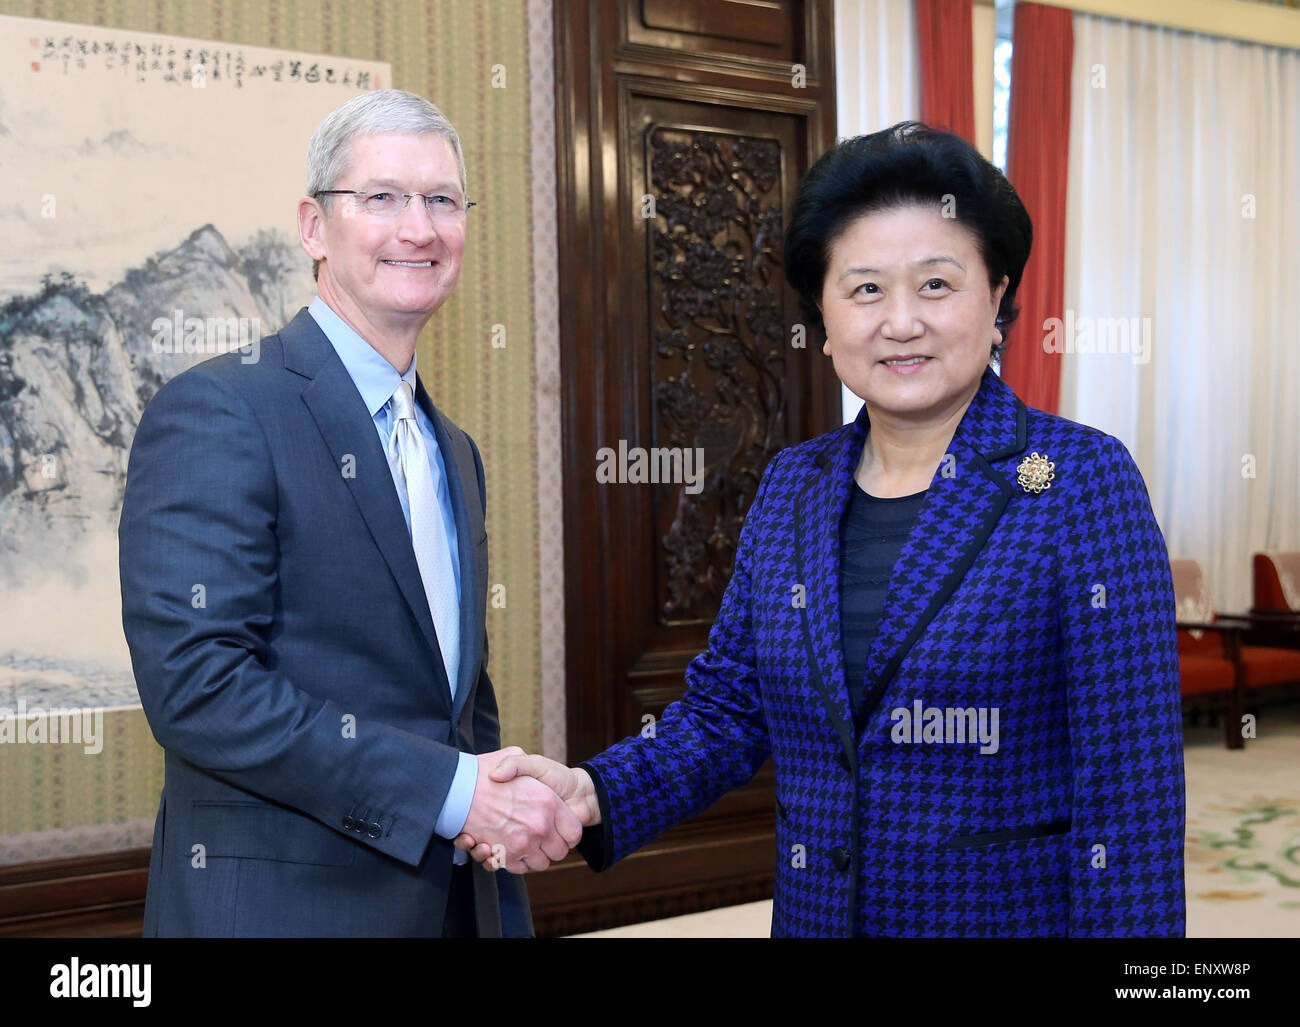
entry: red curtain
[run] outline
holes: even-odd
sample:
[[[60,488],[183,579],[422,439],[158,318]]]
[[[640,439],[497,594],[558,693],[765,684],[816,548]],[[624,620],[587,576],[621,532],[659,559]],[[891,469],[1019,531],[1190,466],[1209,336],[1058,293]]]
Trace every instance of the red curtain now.
[[[1015,4],[1008,139],[1007,174],[1033,220],[1033,247],[1016,299],[1021,312],[1011,332],[1011,343],[1003,355],[1002,376],[1026,405],[1054,413],[1059,411],[1061,354],[1044,352],[1045,319],[1064,317],[1065,244],[1073,41],[1071,10],[1032,3]]]
[[[976,143],[973,78],[972,0],[914,0],[920,65],[921,120],[934,127],[948,130],[972,143]]]

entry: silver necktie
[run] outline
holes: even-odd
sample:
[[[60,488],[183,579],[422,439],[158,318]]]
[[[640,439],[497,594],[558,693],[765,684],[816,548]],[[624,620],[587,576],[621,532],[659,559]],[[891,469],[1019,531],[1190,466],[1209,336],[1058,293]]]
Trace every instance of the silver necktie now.
[[[400,488],[404,485],[408,499],[412,543],[443,658],[451,692],[455,696],[459,661],[459,606],[450,547],[433,480],[428,450],[416,420],[411,387],[404,379],[389,401],[394,427],[387,446],[388,459]]]

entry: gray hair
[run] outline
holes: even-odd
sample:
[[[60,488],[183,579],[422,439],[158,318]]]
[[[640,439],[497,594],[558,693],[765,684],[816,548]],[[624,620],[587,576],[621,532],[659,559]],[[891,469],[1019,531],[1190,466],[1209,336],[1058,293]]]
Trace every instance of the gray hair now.
[[[309,196],[333,188],[350,170],[353,140],[359,136],[384,133],[415,134],[435,134],[447,139],[456,158],[462,193],[467,193],[467,174],[460,140],[455,128],[439,108],[421,96],[404,90],[382,89],[361,94],[331,112],[318,125],[308,146],[306,163],[307,177],[306,191]],[[318,198],[327,215],[332,196]],[[313,277],[318,273],[319,261],[313,261]]]

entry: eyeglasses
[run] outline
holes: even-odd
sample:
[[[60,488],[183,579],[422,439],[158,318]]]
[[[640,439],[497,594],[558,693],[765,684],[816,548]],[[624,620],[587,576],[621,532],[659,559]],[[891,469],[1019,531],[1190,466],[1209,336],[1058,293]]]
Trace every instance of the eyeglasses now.
[[[465,219],[468,209],[478,204],[472,201],[465,201],[443,194],[401,193],[389,190],[372,191],[335,189],[318,191],[312,196],[333,195],[351,195],[356,197],[360,209],[369,215],[386,219],[395,219],[405,211],[412,198],[418,196],[422,199],[426,210],[435,222],[447,224],[460,222]]]

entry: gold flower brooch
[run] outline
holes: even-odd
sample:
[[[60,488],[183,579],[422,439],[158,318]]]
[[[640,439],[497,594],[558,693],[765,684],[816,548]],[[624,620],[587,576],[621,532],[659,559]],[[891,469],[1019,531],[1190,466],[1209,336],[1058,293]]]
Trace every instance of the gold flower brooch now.
[[[1018,482],[1026,492],[1040,493],[1050,487],[1050,483],[1054,477],[1054,463],[1049,461],[1046,454],[1040,454],[1036,451],[1023,460],[1018,467]]]

